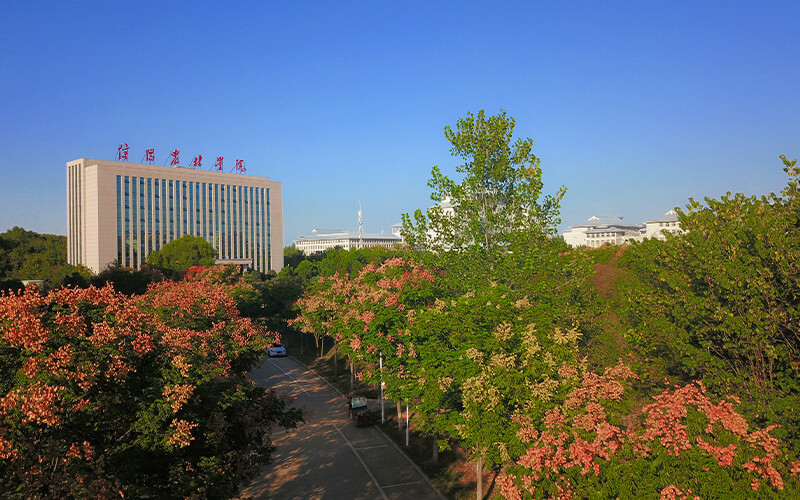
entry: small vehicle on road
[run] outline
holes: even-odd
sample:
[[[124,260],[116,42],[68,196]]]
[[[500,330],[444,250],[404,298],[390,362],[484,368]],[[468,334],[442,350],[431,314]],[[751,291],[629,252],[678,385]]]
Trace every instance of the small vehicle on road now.
[[[269,357],[284,357],[288,355],[284,346],[278,343],[274,343],[269,347],[267,351]]]
[[[373,424],[373,420],[368,410],[366,397],[361,395],[354,395],[348,398],[348,412],[349,418],[355,422],[357,427]]]

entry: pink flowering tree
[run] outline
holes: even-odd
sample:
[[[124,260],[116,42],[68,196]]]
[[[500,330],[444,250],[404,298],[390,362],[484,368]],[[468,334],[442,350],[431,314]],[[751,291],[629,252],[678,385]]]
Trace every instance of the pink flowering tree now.
[[[600,374],[585,371],[564,400],[546,411],[543,418],[522,407],[513,414],[517,436],[524,445],[526,451],[505,468],[498,480],[501,494],[508,499],[535,498],[631,498],[635,497],[668,499],[705,498],[788,498],[799,495],[800,462],[773,434],[774,427],[754,428],[736,409],[739,400],[732,395],[719,400],[710,396],[701,382],[670,387],[654,397],[637,412],[620,411],[637,376],[622,362]]]
[[[62,289],[42,295],[30,288],[21,294],[0,296],[0,487],[5,497],[28,498],[54,497],[101,498],[230,497],[271,455],[270,432],[274,425],[295,426],[301,415],[289,407],[289,402],[271,391],[253,386],[246,373],[274,336],[239,315],[234,297],[234,285],[201,280],[157,283],[143,296],[126,297],[110,288]]]
[[[377,385],[384,381],[387,398],[407,402],[411,394],[407,390],[411,375],[415,370],[417,352],[409,328],[412,324],[416,308],[425,304],[431,297],[435,276],[433,272],[410,260],[395,256],[380,262],[369,263],[352,275],[335,274],[328,277],[321,277],[315,287],[298,302],[301,315],[292,322],[306,332],[323,332],[334,339],[340,353],[363,367],[358,375],[361,380]],[[385,370],[379,371],[382,357]]]

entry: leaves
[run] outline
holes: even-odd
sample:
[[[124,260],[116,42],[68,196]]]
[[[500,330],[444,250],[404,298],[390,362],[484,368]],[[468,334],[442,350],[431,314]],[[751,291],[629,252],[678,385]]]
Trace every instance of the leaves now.
[[[192,281],[157,283],[143,296],[126,297],[111,288],[61,289],[42,295],[30,288],[21,294],[0,296],[0,454],[0,479],[6,496],[23,498],[48,497],[107,497],[123,495],[139,498],[168,497],[229,497],[270,457],[269,433],[274,424],[292,428],[303,418],[281,395],[253,386],[246,374],[276,337],[240,315],[236,306],[236,295],[249,287],[225,269],[195,271]]]

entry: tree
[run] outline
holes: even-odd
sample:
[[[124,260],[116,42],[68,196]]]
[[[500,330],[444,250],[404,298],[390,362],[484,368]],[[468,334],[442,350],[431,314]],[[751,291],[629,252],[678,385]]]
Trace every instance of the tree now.
[[[303,418],[300,410],[290,408],[290,401],[271,390],[253,385],[247,374],[276,336],[239,315],[234,297],[245,284],[224,284],[226,276],[217,270],[197,274],[192,281],[165,281],[152,286],[144,296],[128,297],[110,288],[58,289],[43,295],[30,288],[19,294],[0,296],[0,486],[5,498],[229,498],[269,460],[272,450],[269,437],[275,425],[291,429]]]
[[[217,252],[212,245],[202,238],[189,235],[184,236],[165,245],[159,250],[151,253],[146,260],[147,264],[170,276],[174,276],[192,266],[212,266],[217,256]]]
[[[57,277],[59,269],[66,264],[66,237],[57,235],[41,234],[16,226],[0,235],[0,278],[15,278],[23,280],[32,279],[40,279],[52,282]]]
[[[800,170],[794,162],[782,157],[789,184],[779,193],[759,197],[727,194],[718,200],[706,198],[704,204],[691,199],[685,211],[679,209],[679,222],[685,234],[663,241],[650,240],[632,247],[622,255],[634,278],[628,288],[630,303],[628,318],[631,326],[629,338],[649,355],[667,360],[670,370],[688,380],[700,378],[716,393],[740,393],[746,414],[758,417],[760,421],[781,424],[779,435],[797,440],[800,436],[800,417],[795,409],[800,405],[798,366],[800,356],[800,192],[798,185]]]
[[[516,409],[512,417],[515,430],[525,450],[498,478],[501,496],[510,499],[533,498],[656,498],[666,499],[713,498],[796,498],[800,484],[800,462],[794,452],[773,435],[777,426],[760,427],[752,424],[737,411],[739,400],[734,396],[719,398],[710,395],[701,382],[669,387],[631,409],[633,381],[638,377],[625,365],[621,363],[600,373],[577,371],[572,381],[567,380],[568,393],[542,415],[531,416],[529,406]]]
[[[66,264],[57,268],[57,272],[47,284],[49,288],[55,288],[63,286],[86,288],[90,285],[90,282],[94,275],[93,271],[84,265],[78,265]]]
[[[159,271],[144,266],[139,270],[123,267],[116,265],[110,265],[98,274],[90,279],[90,284],[100,288],[110,282],[115,290],[126,295],[137,295],[146,293],[148,287],[150,283],[161,281],[163,277]]]
[[[451,154],[462,159],[464,163],[456,167],[456,172],[464,176],[458,183],[442,173],[438,166],[434,166],[428,186],[432,188],[431,200],[438,203],[423,214],[421,210],[415,211],[413,220],[408,214],[403,214],[403,236],[411,246],[430,250],[451,257],[455,254],[468,254],[469,267],[491,279],[501,279],[496,271],[504,257],[539,244],[554,231],[558,222],[559,203],[565,191],[563,187],[553,196],[542,197],[542,186],[540,161],[532,152],[533,141],[518,139],[512,145],[512,138],[515,120],[503,112],[487,119],[482,109],[475,117],[472,113],[457,121],[456,130],[445,126],[445,136],[452,145]]]

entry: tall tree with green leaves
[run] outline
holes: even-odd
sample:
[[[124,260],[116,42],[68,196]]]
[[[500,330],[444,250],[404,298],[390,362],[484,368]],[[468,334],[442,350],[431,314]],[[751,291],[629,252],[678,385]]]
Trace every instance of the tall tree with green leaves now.
[[[455,130],[448,126],[443,130],[451,146],[451,154],[464,162],[455,169],[464,178],[459,182],[445,175],[438,166],[434,166],[428,186],[432,189],[431,198],[436,204],[424,213],[418,209],[413,217],[403,214],[403,235],[407,242],[414,247],[427,249],[437,253],[447,260],[464,262],[465,255],[469,266],[490,279],[496,279],[502,275],[502,261],[509,256],[540,244],[553,233],[558,222],[559,204],[566,190],[563,186],[553,195],[542,195],[542,172],[539,159],[532,153],[533,139],[513,139],[515,119],[507,116],[505,111],[487,118],[482,109],[476,116],[471,113],[457,122]]]
[[[217,252],[212,245],[202,238],[189,235],[184,236],[167,244],[157,251],[150,253],[146,260],[147,264],[168,275],[174,275],[193,266],[212,266],[217,256]]]

